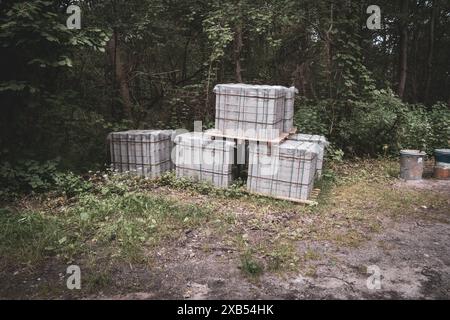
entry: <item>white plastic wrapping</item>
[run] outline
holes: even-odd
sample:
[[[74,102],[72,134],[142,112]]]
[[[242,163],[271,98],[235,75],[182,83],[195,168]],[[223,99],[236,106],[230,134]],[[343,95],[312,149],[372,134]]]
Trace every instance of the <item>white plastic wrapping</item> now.
[[[142,176],[153,178],[158,177],[165,172],[173,169],[173,164],[171,160],[171,152],[173,144],[172,140],[174,132],[170,130],[129,130],[131,131],[115,132],[109,134],[108,138],[110,146],[111,163],[112,169],[118,172],[128,172]]]

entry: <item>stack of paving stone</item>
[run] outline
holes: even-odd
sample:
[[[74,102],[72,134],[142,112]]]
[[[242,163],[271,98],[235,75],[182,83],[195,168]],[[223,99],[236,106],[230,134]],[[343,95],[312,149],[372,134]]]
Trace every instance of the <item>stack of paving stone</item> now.
[[[307,200],[310,196],[316,177],[320,178],[322,170],[325,148],[328,143],[324,137],[315,135],[293,134],[294,100],[297,89],[278,86],[235,84],[220,84],[215,87],[216,99],[216,111],[215,128],[206,134],[197,132],[182,134],[175,137],[174,131],[153,130],[149,131],[135,130],[110,134],[112,167],[119,172],[132,172],[148,177],[155,177],[174,168],[170,158],[174,159],[177,177],[185,177],[196,180],[210,182],[219,187],[228,187],[233,181],[234,163],[237,144],[245,146],[248,140],[248,151],[244,152],[244,159],[248,159],[248,174],[247,187],[249,191],[278,198],[293,200]]]
[[[289,89],[285,87],[279,86],[235,84],[219,84],[214,89],[216,96],[216,106],[215,129],[219,131],[224,135],[254,139],[269,140],[275,139],[279,137],[281,133],[288,132],[292,127],[293,111],[293,100],[295,93],[295,88]]]
[[[165,172],[173,169],[173,164],[171,160],[171,152],[173,145],[172,139],[175,131],[167,130],[129,130],[131,131],[116,132],[109,134],[108,138],[110,146],[112,169],[118,172],[127,172],[150,178],[158,177]]]
[[[291,140],[303,142],[307,142],[316,143],[318,146],[318,154],[316,170],[316,177],[320,179],[322,175],[323,165],[325,153],[326,148],[329,144],[325,137],[323,136],[318,135],[300,134],[293,134],[288,137],[288,140]]]
[[[320,147],[317,143],[288,140],[277,146],[269,146],[266,144],[250,144],[249,166],[248,173],[247,187],[250,192],[281,198],[296,200],[308,200],[313,189],[316,172],[317,161]]]
[[[202,133],[194,133],[179,134],[175,139],[175,160],[177,177],[184,177],[199,181],[207,181],[218,187],[226,187],[230,186],[233,180],[233,173],[234,153],[235,143],[221,140],[213,140],[212,137]]]
[[[286,94],[285,99],[285,109],[283,121],[283,132],[285,133],[289,133],[294,127],[293,123],[294,117],[294,110],[295,94],[299,92],[298,91],[295,87],[290,87],[292,88],[286,88],[285,90]]]

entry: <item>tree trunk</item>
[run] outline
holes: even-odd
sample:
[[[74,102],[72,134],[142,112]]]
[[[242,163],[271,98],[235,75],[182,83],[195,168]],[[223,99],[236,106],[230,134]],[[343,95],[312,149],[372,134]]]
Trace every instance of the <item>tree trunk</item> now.
[[[332,78],[333,66],[332,64],[333,60],[332,44],[331,37],[331,32],[333,28],[334,18],[334,10],[333,5],[331,2],[330,9],[330,24],[329,28],[325,33],[325,44],[326,48],[327,66],[328,91],[329,99],[333,99],[333,86],[334,82]]]
[[[242,27],[241,23],[238,23],[235,34],[234,45],[234,51],[235,73],[235,78],[238,83],[243,83],[242,76],[241,57],[241,53],[243,45],[242,34]]]
[[[296,68],[294,72],[294,76],[293,83],[295,87],[300,88],[300,92],[302,96],[308,97],[307,93],[306,84],[305,64],[305,62],[300,63],[302,64],[297,64]]]
[[[182,69],[181,81],[185,81],[187,77],[187,64],[189,49],[190,42],[190,38],[188,38],[185,45],[184,50],[183,60]]]
[[[413,31],[412,48],[413,56],[412,54],[413,66],[413,70],[410,74],[411,82],[411,90],[412,90],[411,94],[412,102],[417,104],[419,96],[418,91],[419,93],[418,82],[418,75],[419,71],[418,67],[419,65],[418,61],[419,49],[419,42],[421,35],[420,29],[416,28],[414,32]]]
[[[114,76],[116,81],[118,85],[121,98],[123,105],[123,111],[126,118],[132,120],[132,102],[130,94],[127,71],[126,65],[123,59],[122,52],[118,43],[118,35],[115,31],[112,36],[107,45],[107,50],[110,61],[114,71]]]
[[[430,23],[429,44],[429,48],[427,60],[426,79],[425,87],[424,96],[423,102],[427,104],[429,101],[430,88],[431,86],[432,71],[433,53],[434,49],[435,27],[435,23],[438,12],[438,0],[434,0],[432,3],[432,11]]]
[[[400,38],[400,48],[399,71],[399,77],[398,94],[401,99],[405,98],[404,97],[406,84],[407,74],[407,62],[408,40],[408,26],[407,22],[408,20],[409,4],[409,0],[401,0],[401,15]]]

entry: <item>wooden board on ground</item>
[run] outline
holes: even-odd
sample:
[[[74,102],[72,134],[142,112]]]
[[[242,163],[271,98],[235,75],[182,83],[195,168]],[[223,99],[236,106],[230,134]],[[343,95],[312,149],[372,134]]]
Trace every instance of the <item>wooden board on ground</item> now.
[[[243,140],[260,142],[272,144],[280,144],[289,137],[289,136],[297,133],[297,128],[292,128],[289,133],[282,133],[278,138],[272,139],[261,139],[243,136],[226,135],[222,133],[222,131],[215,129],[206,130],[205,133],[206,134],[213,137],[237,140]]]
[[[318,205],[317,199],[320,192],[320,189],[314,189],[311,194],[311,196],[309,200],[305,200],[292,198],[280,196],[276,196],[255,192],[251,192],[251,194],[271,198],[287,201],[289,201],[313,206]]]

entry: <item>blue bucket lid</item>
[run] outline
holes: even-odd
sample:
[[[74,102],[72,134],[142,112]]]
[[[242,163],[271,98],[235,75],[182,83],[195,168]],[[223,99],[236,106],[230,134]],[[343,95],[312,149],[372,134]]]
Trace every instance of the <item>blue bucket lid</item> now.
[[[443,154],[448,155],[450,155],[450,149],[435,149],[435,151],[434,149],[435,153]]]

